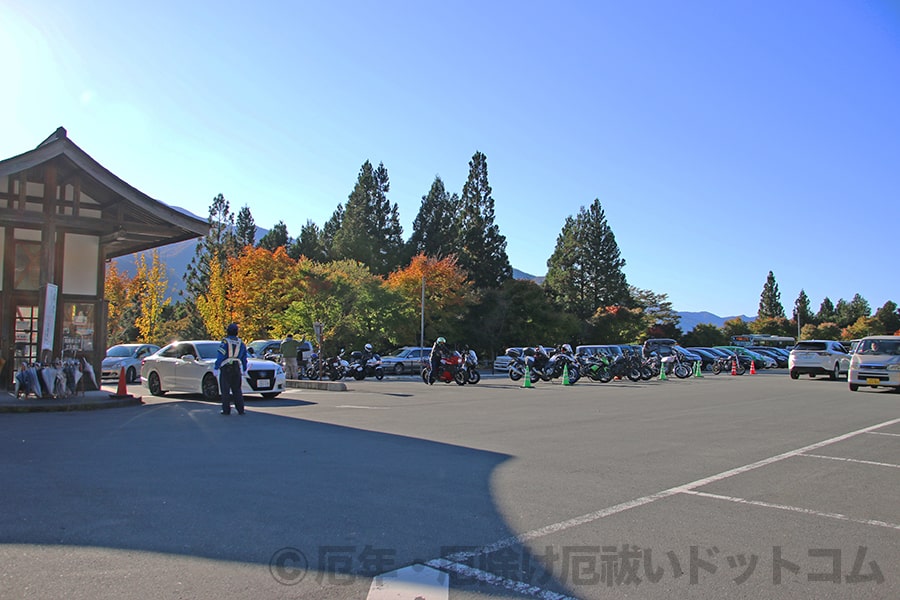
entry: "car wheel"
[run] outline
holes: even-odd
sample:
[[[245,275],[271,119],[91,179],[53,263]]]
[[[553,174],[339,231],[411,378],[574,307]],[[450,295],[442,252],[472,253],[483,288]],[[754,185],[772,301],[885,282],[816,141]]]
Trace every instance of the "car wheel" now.
[[[148,378],[148,388],[151,394],[155,396],[164,396],[166,392],[161,389],[161,385],[159,377],[156,372],[151,372]]]
[[[831,374],[831,379],[835,381],[837,381],[840,377],[840,365],[837,361],[834,365],[833,371]]]
[[[851,392],[855,392],[858,391],[859,387],[859,385],[851,383],[849,385],[849,389]]]
[[[795,380],[799,378],[799,372],[798,374],[795,370],[791,370],[790,373],[790,377]]]
[[[211,372],[204,375],[201,386],[203,399],[207,401],[217,401],[219,398],[219,394],[218,383],[215,377]]]
[[[132,366],[127,369],[126,374],[126,383],[138,383],[139,379],[137,375],[136,369]]]
[[[397,362],[399,363],[396,363],[393,369],[393,373],[396,375],[403,375],[404,373],[404,368],[402,364],[402,363]]]

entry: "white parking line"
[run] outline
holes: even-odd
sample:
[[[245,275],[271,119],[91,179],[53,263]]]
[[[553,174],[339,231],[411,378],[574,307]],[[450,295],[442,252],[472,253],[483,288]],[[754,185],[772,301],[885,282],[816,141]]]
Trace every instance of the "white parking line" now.
[[[857,459],[830,456],[814,454],[803,454],[802,456],[839,461],[861,464],[894,468],[900,468],[900,464],[886,463]]]
[[[425,563],[432,567],[458,574],[465,578],[472,579],[510,590],[520,594],[537,598],[541,600],[577,600],[571,597],[544,589],[525,583],[498,576],[491,573],[462,564],[443,559],[434,559]],[[367,600],[375,600],[371,598]]]
[[[804,454],[832,444],[900,422],[898,418],[841,435],[778,455],[768,458],[662,491],[554,524],[550,525],[499,541],[476,550],[459,553],[446,557],[454,561],[463,562],[476,556],[490,553],[537,538],[601,519],[681,493],[687,492],[752,470]]]
[[[900,524],[898,524],[877,520],[859,519],[847,516],[840,513],[828,513],[800,507],[770,503],[766,502],[704,492],[692,491],[684,491],[685,494],[714,499],[732,502],[740,504],[757,506],[767,508],[773,508],[808,515],[833,519],[866,525],[886,528],[900,530]]]
[[[896,437],[900,437],[900,433],[880,432],[874,431],[870,431],[872,432],[866,432],[873,435],[878,435]]]
[[[865,433],[874,433],[879,429],[900,423],[899,418],[860,429],[771,457],[642,497],[503,539],[475,550],[457,553],[428,561],[429,566],[461,574],[515,590],[521,594],[543,599],[564,598],[546,590],[490,574],[462,564],[475,557],[488,554],[541,537],[586,524],[679,494],[687,494],[791,511],[799,513],[900,530],[900,525],[881,521],[854,519],[838,513],[826,513],[793,507],[693,491],[698,488],[797,456],[806,455],[812,451]]]

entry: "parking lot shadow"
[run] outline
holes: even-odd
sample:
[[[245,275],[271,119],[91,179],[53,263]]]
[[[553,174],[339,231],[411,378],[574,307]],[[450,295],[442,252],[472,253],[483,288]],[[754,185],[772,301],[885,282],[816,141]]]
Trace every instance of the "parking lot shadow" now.
[[[0,488],[0,543],[99,547],[164,553],[266,565],[281,548],[300,549],[308,561],[309,569],[368,576],[514,537],[492,499],[491,476],[507,455],[426,440],[313,422],[288,416],[251,412],[222,416],[211,403],[178,401],[148,406],[84,413],[27,414],[0,420],[0,480],[11,483]],[[515,548],[524,562],[526,550]]]

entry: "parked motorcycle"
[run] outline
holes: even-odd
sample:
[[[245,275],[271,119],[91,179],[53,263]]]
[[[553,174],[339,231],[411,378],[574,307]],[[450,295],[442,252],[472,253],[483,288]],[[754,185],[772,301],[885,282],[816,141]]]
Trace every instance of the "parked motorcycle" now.
[[[469,348],[467,348],[462,354],[464,360],[462,365],[467,377],[467,383],[471,384],[475,384],[479,383],[481,376],[477,369],[478,360],[475,351]]]
[[[527,365],[524,354],[515,348],[509,348],[506,353],[510,360],[508,368],[508,376],[513,381],[518,381],[524,377],[526,365]]]
[[[355,380],[364,380],[367,376],[374,377],[380,381],[384,376],[384,372],[381,363],[381,357],[377,354],[373,354],[370,358],[366,359],[361,351],[355,351],[351,353],[351,360],[349,361],[348,372]]]
[[[311,352],[304,372],[307,378],[311,380],[318,380],[320,376],[320,359],[318,353],[314,352]]]
[[[627,378],[634,383],[642,379],[642,375],[641,368],[637,367],[631,360],[623,355],[615,355],[612,359],[608,367],[611,377]]]
[[[350,363],[343,358],[344,353],[344,349],[341,349],[337,355],[326,360],[325,365],[325,374],[330,380],[335,381],[342,379],[349,373]]]
[[[434,374],[435,381],[442,381],[445,383],[455,382],[459,385],[465,385],[468,381],[468,374],[463,366],[465,360],[461,354],[455,351],[448,357],[442,357],[439,365],[438,372]],[[432,366],[430,362],[421,370],[421,376],[426,385],[430,382]]]
[[[579,364],[579,372],[593,381],[598,381],[602,383],[607,383],[613,378],[609,370],[609,360],[604,354],[593,354],[584,353],[577,356]]]
[[[744,364],[736,357],[732,356],[730,357],[720,357],[715,360],[712,365],[712,372],[717,375],[723,372],[730,373],[733,365],[735,368],[736,375],[743,375],[746,371]]]
[[[575,384],[580,378],[579,364],[569,344],[562,344],[551,354],[548,353],[548,358],[544,364],[539,367],[536,366],[535,370],[544,381],[550,381],[551,379],[564,377],[567,373],[569,384]],[[537,359],[538,353],[535,354]]]

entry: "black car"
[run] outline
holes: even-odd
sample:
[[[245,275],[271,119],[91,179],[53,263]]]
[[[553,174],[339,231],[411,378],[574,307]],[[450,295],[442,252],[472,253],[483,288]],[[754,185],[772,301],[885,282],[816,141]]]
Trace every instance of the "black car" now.
[[[754,346],[748,347],[748,349],[771,358],[776,361],[777,368],[788,368],[788,358],[780,353],[768,347]]]

